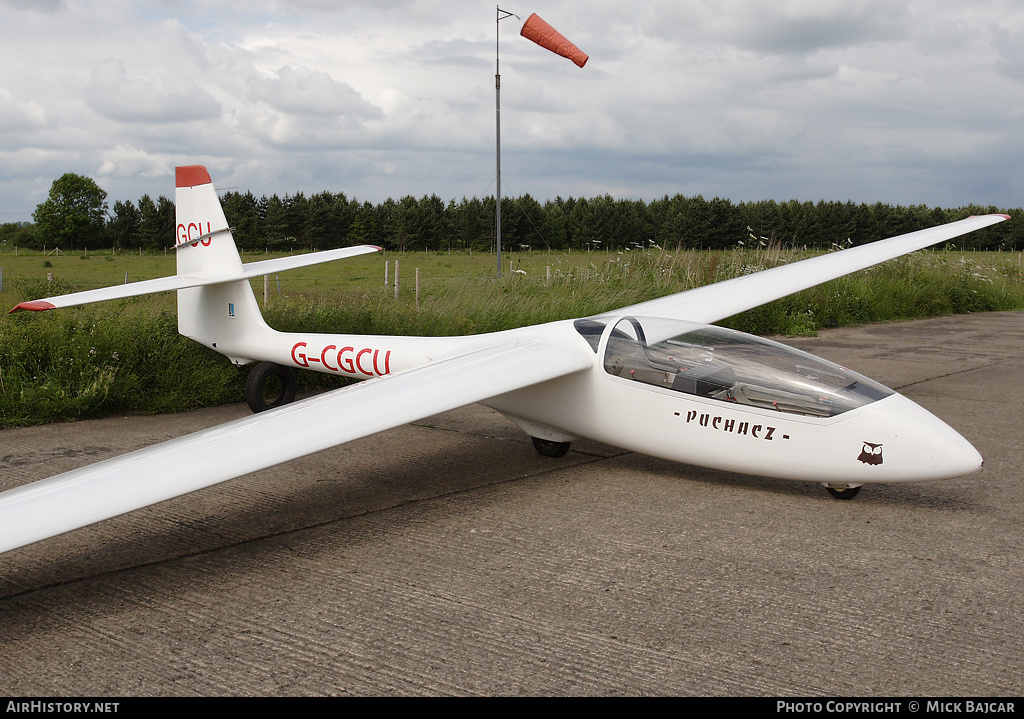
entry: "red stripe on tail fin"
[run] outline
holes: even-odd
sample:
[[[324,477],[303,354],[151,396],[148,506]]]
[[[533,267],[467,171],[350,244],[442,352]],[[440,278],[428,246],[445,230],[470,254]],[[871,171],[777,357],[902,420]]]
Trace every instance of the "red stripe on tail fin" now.
[[[176,187],[193,187],[206,184],[213,184],[208,171],[204,166],[196,165],[190,166],[176,167]]]

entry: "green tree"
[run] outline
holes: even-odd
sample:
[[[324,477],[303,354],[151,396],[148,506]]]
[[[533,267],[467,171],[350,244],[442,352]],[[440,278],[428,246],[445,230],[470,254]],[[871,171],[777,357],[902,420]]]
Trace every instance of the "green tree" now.
[[[275,194],[269,198],[263,195],[258,204],[258,210],[263,219],[263,229],[265,236],[265,244],[276,249],[282,249],[287,247],[287,220],[285,206],[280,198]]]
[[[103,237],[106,209],[106,193],[90,178],[71,173],[67,173],[53,182],[47,200],[39,205],[33,215],[41,243],[70,250],[76,247],[83,248],[97,245]]]
[[[564,249],[567,244],[566,218],[561,206],[558,202],[548,200],[544,206],[544,223],[542,229],[543,234],[549,247],[555,249]]]
[[[0,227],[0,247],[30,247],[34,248],[38,245],[34,227],[31,223],[23,222],[16,222],[14,223],[3,223]]]
[[[463,197],[457,208],[457,214],[455,230],[456,234],[462,247],[485,251],[493,245],[495,197],[491,196],[482,200],[476,197],[469,199]]]
[[[139,245],[139,238],[142,221],[142,215],[133,203],[129,201],[115,201],[114,206],[114,217],[108,224],[108,232],[115,243],[122,248],[133,247]]]
[[[234,228],[233,236],[239,250],[248,251],[254,251],[263,250],[266,244],[263,228],[263,221],[260,215],[258,201],[249,190],[244,195],[237,192],[228,192],[223,195],[221,202],[229,227]]]
[[[412,213],[416,224],[411,228],[414,235],[414,249],[437,251],[447,244],[445,211],[447,207],[438,195],[434,194],[429,197],[425,195],[417,201],[416,206]]]
[[[304,225],[309,206],[308,199],[300,192],[293,196],[286,195],[283,200],[285,220],[285,236],[290,239],[289,247],[293,244],[298,247],[305,246],[305,236]]]
[[[152,251],[161,247],[162,230],[158,205],[148,194],[144,194],[138,201],[138,210],[140,218],[139,227],[139,246]]]
[[[154,251],[160,251],[175,245],[175,234],[176,208],[174,202],[165,196],[161,195],[158,199],[157,204],[157,240],[155,244],[151,249]]]
[[[326,190],[310,197],[304,219],[304,231],[303,236],[311,251],[328,249],[341,246],[342,232],[341,223],[338,210],[338,197]]]

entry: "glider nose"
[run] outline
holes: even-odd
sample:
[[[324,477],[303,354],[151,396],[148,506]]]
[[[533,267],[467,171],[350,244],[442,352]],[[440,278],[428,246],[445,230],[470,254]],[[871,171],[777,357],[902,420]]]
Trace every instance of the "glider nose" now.
[[[946,454],[945,467],[948,473],[947,477],[956,477],[973,474],[981,470],[983,459],[979,452],[965,439],[951,428],[946,426],[948,433],[945,443]]]
[[[944,424],[942,433],[937,432],[932,438],[932,462],[934,466],[930,469],[936,479],[943,479],[959,477],[976,473],[982,468],[983,459],[980,454],[970,443],[950,427]]]
[[[895,445],[905,444],[908,451],[904,457],[913,463],[904,469],[921,479],[948,479],[976,473],[981,469],[983,460],[978,451],[963,437],[939,418],[905,397],[896,394],[893,399],[898,398],[891,415],[893,421]]]

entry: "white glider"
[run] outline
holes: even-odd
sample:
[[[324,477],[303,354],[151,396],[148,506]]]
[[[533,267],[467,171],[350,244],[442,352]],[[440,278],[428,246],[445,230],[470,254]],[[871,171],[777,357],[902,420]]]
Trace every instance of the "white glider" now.
[[[979,216],[822,256],[594,316],[475,336],[438,338],[276,332],[264,322],[249,283],[250,277],[379,250],[369,245],[243,265],[206,168],[195,166],[176,168],[177,276],[22,303],[12,310],[43,310],[173,289],[178,292],[178,331],[241,364],[259,362],[249,375],[246,396],[256,415],[0,493],[0,552],[8,550],[411,421],[478,401],[499,411],[527,431],[541,455],[563,456],[572,440],[582,437],[679,462],[750,474],[821,482],[838,498],[851,498],[863,484],[958,477],[980,470],[982,459],[973,447],[945,423],[901,395],[846,368],[774,342],[706,324],[843,275],[1008,219],[1006,215]],[[294,403],[294,367],[371,380]],[[268,400],[264,393],[273,378],[281,388]]]

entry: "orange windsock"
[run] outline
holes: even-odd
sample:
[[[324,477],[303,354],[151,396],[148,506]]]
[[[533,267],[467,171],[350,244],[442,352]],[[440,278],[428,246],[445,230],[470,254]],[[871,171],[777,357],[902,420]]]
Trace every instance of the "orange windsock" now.
[[[584,53],[535,13],[533,13],[524,24],[521,31],[521,35],[547,49],[571,60],[582,69],[588,59],[588,55]]]

